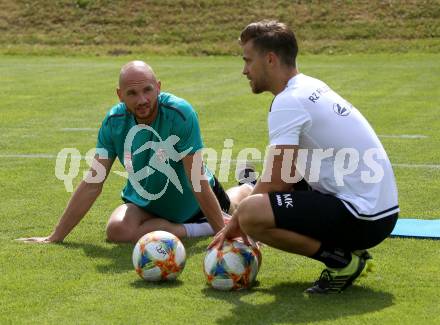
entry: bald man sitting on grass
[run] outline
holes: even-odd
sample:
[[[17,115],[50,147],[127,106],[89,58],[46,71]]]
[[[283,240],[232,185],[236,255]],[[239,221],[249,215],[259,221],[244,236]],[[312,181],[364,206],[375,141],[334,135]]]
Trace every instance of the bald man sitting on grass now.
[[[128,180],[122,192],[123,203],[114,210],[109,219],[107,226],[107,240],[117,242],[135,242],[146,233],[157,230],[167,231],[181,238],[213,235],[225,226],[224,213],[230,213],[240,200],[250,194],[251,188],[246,186],[231,189],[227,194],[212,173],[204,166],[200,152],[203,146],[197,114],[191,105],[183,99],[166,92],[161,92],[161,83],[149,65],[141,61],[133,61],[124,65],[121,70],[117,92],[120,102],[111,108],[104,119],[98,133],[95,159],[87,178],[81,182],[74,193],[53,232],[47,237],[22,238],[21,241],[44,243],[61,242],[84,217],[100,194],[113,163],[117,157],[128,173]]]

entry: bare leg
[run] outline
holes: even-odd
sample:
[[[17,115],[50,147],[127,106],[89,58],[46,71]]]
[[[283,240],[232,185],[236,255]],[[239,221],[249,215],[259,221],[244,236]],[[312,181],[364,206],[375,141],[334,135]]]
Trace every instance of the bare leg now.
[[[320,247],[321,243],[317,240],[292,231],[279,228],[276,228],[274,216],[269,199],[267,194],[256,194],[248,197],[241,202],[236,212],[238,216],[241,229],[248,235],[254,239],[262,242],[270,246],[289,252],[307,256],[311,256],[317,252]]]
[[[115,242],[137,242],[138,239],[148,232],[159,230],[167,231],[181,238],[186,236],[186,232],[184,226],[180,224],[173,223],[165,219],[155,217],[133,204],[130,203],[124,204],[115,209],[109,219],[106,230],[107,234],[107,240]]]
[[[250,195],[253,189],[253,187],[247,184],[243,184],[243,185],[233,187],[227,190],[226,192],[231,202],[231,206],[229,210],[229,214],[233,214],[236,209],[241,201]]]

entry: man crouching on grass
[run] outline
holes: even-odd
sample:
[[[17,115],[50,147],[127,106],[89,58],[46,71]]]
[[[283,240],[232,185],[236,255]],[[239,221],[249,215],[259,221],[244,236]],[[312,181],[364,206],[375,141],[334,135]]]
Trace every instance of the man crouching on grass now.
[[[131,61],[121,68],[117,92],[120,102],[110,109],[103,121],[97,138],[97,153],[87,178],[81,182],[71,198],[54,231],[47,237],[20,238],[26,242],[38,242],[42,243],[61,242],[84,217],[102,191],[103,185],[117,157],[128,173],[129,179],[122,192],[122,199],[124,203],[114,210],[109,219],[107,226],[107,239],[116,242],[135,242],[146,233],[157,230],[167,231],[179,237],[193,237],[211,235],[218,232],[225,225],[222,211],[229,212],[251,189],[245,186],[230,190],[231,200],[217,180],[203,164],[200,151],[203,147],[197,114],[188,102],[169,93],[161,92],[161,85],[150,66],[141,61]]]
[[[241,33],[240,42],[243,52],[244,67],[243,73],[249,80],[252,91],[257,94],[268,90],[275,96],[268,114],[269,144],[272,151],[271,159],[266,160],[265,171],[248,197],[241,202],[226,227],[219,232],[210,246],[220,247],[226,238],[249,235],[254,239],[279,249],[312,258],[326,265],[316,283],[305,291],[310,294],[340,292],[352,284],[365,268],[366,260],[372,257],[366,250],[382,242],[391,232],[397,220],[399,210],[395,180],[390,162],[376,134],[360,112],[323,82],[300,73],[296,65],[297,43],[293,32],[284,24],[274,21],[261,21],[247,26]],[[310,173],[301,173],[312,190],[300,190],[292,179],[296,172],[297,156],[300,149],[311,155]],[[321,157],[314,163],[316,156]],[[351,164],[350,160],[358,163]]]

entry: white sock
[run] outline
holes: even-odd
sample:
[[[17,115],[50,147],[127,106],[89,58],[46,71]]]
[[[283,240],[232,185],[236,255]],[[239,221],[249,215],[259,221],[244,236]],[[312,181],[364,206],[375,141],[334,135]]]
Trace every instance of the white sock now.
[[[188,238],[195,237],[207,236],[215,234],[212,228],[208,222],[203,222],[205,223],[195,223],[183,224],[184,227]]]

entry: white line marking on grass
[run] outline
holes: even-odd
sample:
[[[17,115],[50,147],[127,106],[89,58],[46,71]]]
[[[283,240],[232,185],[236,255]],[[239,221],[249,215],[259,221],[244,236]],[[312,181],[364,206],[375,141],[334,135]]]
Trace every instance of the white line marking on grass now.
[[[406,134],[402,134],[400,135],[378,135],[379,137],[384,138],[392,138],[409,139],[416,139],[429,138],[427,137],[429,136],[416,134],[412,135]]]
[[[74,132],[91,131],[98,131],[98,129],[96,128],[63,128],[61,129],[60,130],[60,131],[69,132]]]
[[[419,139],[428,138],[428,136],[419,134],[399,134],[395,135],[389,134],[381,134],[383,135],[378,135],[379,137],[384,138],[392,138],[411,139]],[[61,131],[68,132],[73,132],[92,131],[97,131],[100,129],[96,128],[63,128],[59,130]]]
[[[56,159],[58,155],[48,154],[0,154],[0,158],[4,158],[33,159]],[[435,169],[440,169],[440,164],[416,164],[398,163],[394,163],[391,165],[395,167],[406,168],[414,168]],[[220,160],[218,161],[210,159],[206,159],[207,162],[211,161],[215,161],[221,164],[232,163],[234,164],[250,162],[257,163],[261,163],[264,161],[261,159],[237,160],[238,159],[224,160]],[[83,156],[72,156],[70,155],[65,157],[61,156],[61,158],[78,158],[83,159]],[[119,176],[119,173],[126,173],[122,172],[115,171]]]
[[[20,158],[39,159],[53,159],[57,158],[57,155],[47,154],[0,154],[0,158]],[[78,158],[82,159],[84,157],[82,156],[74,156],[68,155],[70,156],[59,156],[62,158]]]
[[[435,169],[440,169],[440,164],[417,164],[397,163],[392,163],[392,166],[396,167],[407,168],[416,168]],[[260,159],[239,160],[233,159],[229,161],[227,160],[219,160],[220,165],[221,164],[226,164],[230,162],[236,164],[240,163],[245,164],[246,162],[255,163],[261,163],[264,161]],[[207,161],[214,161],[216,160],[209,159]]]
[[[128,172],[124,171],[114,171],[112,172],[120,176],[128,179]]]
[[[48,159],[53,159],[57,157],[55,155],[47,154],[0,154],[0,158],[34,158],[39,159],[37,158]]]
[[[416,168],[433,169],[440,169],[440,165],[432,164],[402,164],[396,163],[398,164],[393,164],[391,165],[395,167],[408,168]]]

